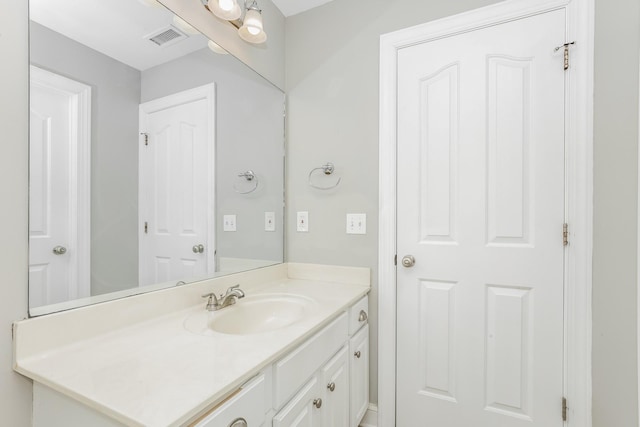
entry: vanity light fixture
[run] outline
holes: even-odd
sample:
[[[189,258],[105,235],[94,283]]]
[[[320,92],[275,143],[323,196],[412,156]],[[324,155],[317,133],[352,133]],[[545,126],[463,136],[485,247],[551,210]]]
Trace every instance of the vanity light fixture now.
[[[257,4],[257,0],[243,0],[245,12],[243,18],[241,8],[238,4],[238,0],[202,0],[203,5],[213,14],[218,17],[229,22],[237,28],[239,36],[244,40],[250,43],[257,44],[263,43],[268,39],[263,26],[262,11]],[[236,13],[236,6],[238,10]]]
[[[164,8],[164,6],[156,0],[139,0],[139,2],[146,6],[156,8]]]
[[[209,10],[216,16],[224,20],[231,21],[239,19],[242,15],[242,11],[237,1],[238,0],[212,0],[208,2]]]
[[[209,49],[218,54],[228,54],[228,52],[223,48],[212,40],[210,40],[209,39],[208,44]]]
[[[192,26],[177,15],[173,15],[173,25],[185,33],[194,35],[195,34],[199,34],[199,31]]]

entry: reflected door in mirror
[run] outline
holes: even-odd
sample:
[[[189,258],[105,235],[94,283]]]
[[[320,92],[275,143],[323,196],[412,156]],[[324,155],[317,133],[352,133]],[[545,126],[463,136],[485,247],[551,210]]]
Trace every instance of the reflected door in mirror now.
[[[88,256],[89,238],[88,216],[89,136],[89,111],[90,88],[83,84],[36,67],[31,67],[30,104],[30,216],[29,237],[30,263],[29,267],[30,303],[32,307],[53,304],[89,295],[89,260]]]
[[[213,187],[214,149],[212,129],[213,125],[214,85],[209,85],[141,104],[140,185],[140,218],[141,222],[140,245],[140,286],[203,277],[215,270],[213,196],[208,189]]]

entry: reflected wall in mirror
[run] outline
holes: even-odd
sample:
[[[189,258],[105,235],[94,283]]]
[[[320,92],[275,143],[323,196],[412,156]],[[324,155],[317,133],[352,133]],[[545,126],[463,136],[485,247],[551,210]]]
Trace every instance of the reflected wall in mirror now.
[[[154,1],[139,0],[30,0],[30,50],[31,72],[30,118],[30,230],[29,303],[32,316],[162,288],[214,276],[283,262],[284,148],[284,93],[230,55],[226,54],[184,22]]]

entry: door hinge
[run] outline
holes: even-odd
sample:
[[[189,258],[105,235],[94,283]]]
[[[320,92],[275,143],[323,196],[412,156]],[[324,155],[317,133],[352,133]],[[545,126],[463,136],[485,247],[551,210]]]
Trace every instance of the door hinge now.
[[[557,47],[556,47],[554,51],[556,52],[559,50],[564,48],[564,70],[567,70],[569,67],[569,47],[572,45],[577,44],[574,40],[573,42],[569,42]]]
[[[569,224],[565,223],[563,225],[563,245],[566,246],[569,244],[568,237],[568,225]]]
[[[148,222],[145,221],[144,224],[144,233],[147,234],[148,234]]]
[[[141,132],[140,135],[142,135],[144,138],[144,145],[147,146],[148,146],[149,138],[149,134],[145,132]]]
[[[567,400],[564,396],[562,399],[562,419],[563,421],[567,421]]]
[[[395,254],[394,257],[394,265],[398,266],[397,265],[397,254]]]

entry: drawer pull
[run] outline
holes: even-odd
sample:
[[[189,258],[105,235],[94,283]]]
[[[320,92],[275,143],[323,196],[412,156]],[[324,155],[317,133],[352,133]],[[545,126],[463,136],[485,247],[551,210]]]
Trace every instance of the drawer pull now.
[[[356,351],[354,354],[355,357],[359,359],[361,357],[361,353],[360,351]]]
[[[322,404],[322,399],[320,398],[313,400],[313,404],[317,409],[321,408]]]
[[[363,310],[361,310],[359,314],[358,322],[363,322],[367,320],[368,318],[367,313]]]
[[[332,382],[327,385],[327,388],[332,392],[334,391],[336,386],[334,382]]]
[[[228,427],[246,427],[248,426],[247,421],[243,418],[238,418],[236,419],[230,423]]]

